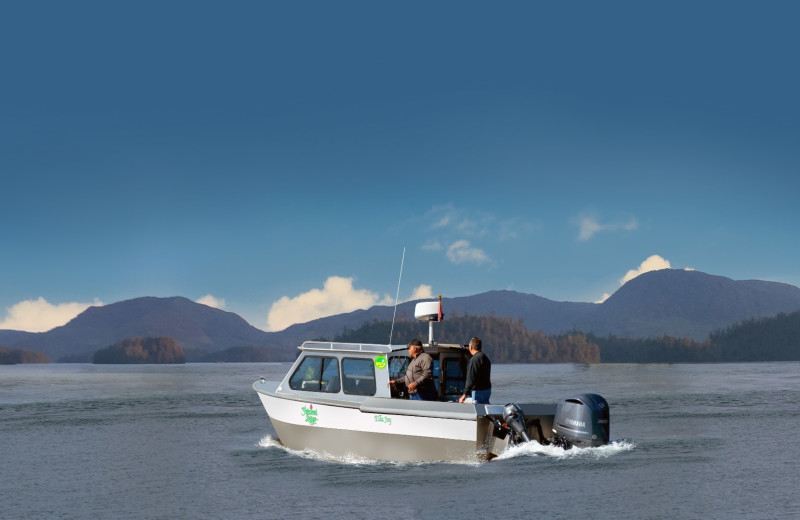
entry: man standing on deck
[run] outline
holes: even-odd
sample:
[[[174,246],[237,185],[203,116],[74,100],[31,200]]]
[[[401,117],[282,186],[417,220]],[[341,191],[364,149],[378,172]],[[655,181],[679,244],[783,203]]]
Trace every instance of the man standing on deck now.
[[[487,355],[482,352],[482,342],[478,337],[474,337],[470,340],[469,347],[469,351],[472,356],[469,361],[467,369],[466,382],[463,395],[459,398],[458,402],[463,403],[469,395],[475,403],[489,404],[491,392],[491,384],[490,380],[491,370],[491,363]]]
[[[412,359],[407,368],[406,375],[401,378],[394,380],[390,380],[389,384],[393,385],[400,382],[404,383],[409,391],[410,399],[417,400],[436,400],[436,390],[432,375],[433,360],[431,356],[423,351],[422,343],[419,339],[414,339],[409,342],[407,348]]]

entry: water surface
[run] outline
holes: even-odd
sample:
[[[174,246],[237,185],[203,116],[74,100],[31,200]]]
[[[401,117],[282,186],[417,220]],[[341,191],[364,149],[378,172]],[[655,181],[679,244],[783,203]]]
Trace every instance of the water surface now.
[[[575,393],[595,392],[610,402],[612,447],[568,451],[535,445],[519,447],[492,462],[402,464],[374,461],[331,459],[319,454],[292,452],[281,447],[251,384],[257,378],[280,379],[289,364],[194,364],[166,366],[80,365],[67,364],[0,366],[0,485],[3,495],[2,519],[163,518],[423,518],[528,517],[571,518],[797,518],[800,512],[796,489],[800,467],[797,429],[800,424],[800,363],[619,365],[493,365],[493,404],[520,401],[556,402]]]

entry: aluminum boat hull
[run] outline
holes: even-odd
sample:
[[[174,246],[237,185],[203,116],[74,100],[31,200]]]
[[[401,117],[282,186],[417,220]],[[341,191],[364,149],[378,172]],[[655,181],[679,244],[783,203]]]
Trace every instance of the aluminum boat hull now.
[[[364,403],[326,402],[320,399],[302,399],[292,395],[280,395],[260,389],[258,381],[254,386],[281,443],[288,448],[299,451],[308,450],[334,457],[398,461],[402,462],[443,460],[448,461],[475,460],[480,457],[478,441],[480,435],[486,436],[487,425],[478,420],[474,405],[461,405],[453,403],[421,403],[425,409],[420,411],[423,415],[413,415],[412,407],[391,405],[408,405],[411,401],[380,402],[392,400],[380,398],[367,399]],[[438,408],[464,408],[461,410],[436,414]]]
[[[508,443],[494,435],[494,425],[488,416],[499,417],[503,406],[403,400],[384,398],[367,398],[359,403],[279,392],[276,384],[259,381],[253,385],[268,415],[280,442],[288,448],[299,451],[309,450],[332,457],[357,458],[403,462],[432,461],[476,461],[491,458],[501,452]],[[543,404],[523,404],[531,438],[546,443],[537,431],[551,431],[555,405]],[[533,425],[538,420],[539,428]]]

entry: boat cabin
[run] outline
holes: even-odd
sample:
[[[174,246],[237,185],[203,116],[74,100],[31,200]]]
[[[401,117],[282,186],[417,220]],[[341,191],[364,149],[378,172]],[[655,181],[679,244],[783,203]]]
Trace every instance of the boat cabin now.
[[[360,401],[367,397],[380,397],[402,399],[410,398],[404,385],[389,385],[389,380],[404,376],[411,359],[405,345],[390,345],[360,344],[308,341],[300,347],[301,353],[281,385],[281,390],[302,395],[307,392],[322,397],[339,400]],[[470,353],[464,345],[424,345],[424,351],[433,357],[433,376],[439,401],[457,401],[463,392],[466,380],[466,368]]]
[[[404,375],[411,360],[406,345],[363,344],[308,341],[299,347],[300,355],[278,390],[298,394],[332,399],[339,401],[362,401],[368,397],[379,397],[399,399],[409,399],[409,393],[403,384],[389,385],[389,381],[400,378]],[[415,307],[415,318],[429,324],[428,343],[423,345],[423,350],[433,358],[433,375],[438,401],[456,402],[464,392],[467,364],[470,354],[466,345],[440,344],[433,339],[434,324],[443,321],[441,294],[438,301],[417,303]]]

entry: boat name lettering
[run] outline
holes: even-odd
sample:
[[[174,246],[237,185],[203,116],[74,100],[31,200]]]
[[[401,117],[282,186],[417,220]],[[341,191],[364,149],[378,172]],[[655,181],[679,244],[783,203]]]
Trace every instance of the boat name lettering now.
[[[569,424],[573,426],[581,427],[585,427],[585,422],[567,418],[566,421]]]
[[[308,407],[304,406],[301,409],[301,413],[305,418],[305,422],[311,425],[313,425],[317,422],[318,418],[318,410],[314,409],[312,404],[309,404]]]
[[[384,415],[374,415],[374,418],[375,422],[381,422],[391,426],[392,423],[392,418]]]

